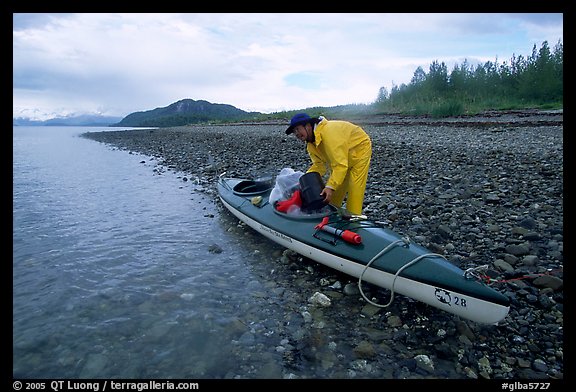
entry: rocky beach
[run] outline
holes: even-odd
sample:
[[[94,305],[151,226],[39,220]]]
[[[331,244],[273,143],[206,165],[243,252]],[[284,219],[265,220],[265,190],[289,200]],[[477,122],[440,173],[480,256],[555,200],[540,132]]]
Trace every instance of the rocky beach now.
[[[284,356],[285,368],[246,369],[245,378],[295,378],[299,366],[317,366],[328,378],[553,380],[564,378],[563,289],[563,111],[492,112],[477,116],[443,119],[394,115],[348,119],[363,127],[372,139],[373,152],[364,205],[364,214],[434,252],[439,253],[461,268],[485,267],[484,277],[490,285],[510,298],[512,307],[505,320],[497,325],[484,325],[467,321],[399,295],[390,307],[383,309],[372,306],[359,296],[355,279],[326,268],[289,251],[278,250],[261,271],[272,281],[281,277],[285,283],[300,287],[301,297],[285,298],[297,311],[284,317],[284,324],[300,325],[300,330],[278,344],[276,350]],[[156,174],[169,170],[181,173],[183,181],[193,181],[206,196],[218,201],[215,186],[218,175],[249,178],[274,178],[283,167],[306,171],[310,163],[304,144],[285,132],[287,122],[189,126],[85,133],[84,137],[121,149],[146,155],[157,161]],[[309,304],[309,292],[320,291],[333,300],[330,307],[320,308]],[[366,291],[380,303],[388,301],[389,292],[367,285]],[[232,224],[229,230],[252,232],[246,225]],[[327,335],[322,323],[339,321]]]

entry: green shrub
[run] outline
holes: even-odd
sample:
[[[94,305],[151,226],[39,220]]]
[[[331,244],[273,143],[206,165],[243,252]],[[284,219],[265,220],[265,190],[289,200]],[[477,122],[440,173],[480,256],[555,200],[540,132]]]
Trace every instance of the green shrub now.
[[[435,118],[458,116],[465,114],[465,106],[461,102],[452,100],[452,101],[443,102],[433,107],[431,111],[431,116]]]

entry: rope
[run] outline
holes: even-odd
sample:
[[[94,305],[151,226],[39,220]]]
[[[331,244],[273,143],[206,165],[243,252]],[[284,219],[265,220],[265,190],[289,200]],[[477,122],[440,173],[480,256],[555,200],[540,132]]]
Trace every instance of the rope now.
[[[221,184],[230,190],[230,191],[234,191],[233,190],[228,183],[224,177],[223,176],[227,173],[225,172],[224,172],[219,175],[220,182],[223,183]]]
[[[391,291],[390,299],[388,303],[384,305],[376,303],[367,298],[363,291],[361,286],[362,278],[364,274],[371,264],[383,254],[390,250],[393,247],[397,246],[397,244],[402,243],[406,246],[410,245],[410,240],[406,237],[392,243],[385,248],[381,251],[368,262],[364,268],[360,276],[358,281],[358,285],[360,292],[362,296],[366,301],[372,305],[380,308],[384,308],[390,306],[394,299],[395,295],[395,283],[397,278],[403,270],[414,264],[424,258],[433,256],[437,256],[446,259],[445,257],[439,254],[433,253],[429,253],[421,255],[415,258],[403,266],[395,273],[390,291]]]
[[[488,267],[488,265],[481,265],[483,266],[473,267],[469,268],[464,271],[464,277],[467,279],[472,279],[483,280],[487,277],[490,278],[484,273],[480,273],[480,271],[487,271]]]

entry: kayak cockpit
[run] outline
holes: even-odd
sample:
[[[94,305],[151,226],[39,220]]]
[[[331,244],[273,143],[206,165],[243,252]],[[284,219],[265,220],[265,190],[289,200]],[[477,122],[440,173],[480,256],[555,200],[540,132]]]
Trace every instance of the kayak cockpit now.
[[[243,180],[234,186],[232,190],[234,194],[241,196],[252,196],[264,194],[272,189],[272,185],[268,182],[262,181],[247,180]]]
[[[295,220],[308,220],[321,221],[324,217],[332,215],[337,213],[338,209],[331,205],[327,205],[320,209],[312,211],[304,212],[299,208],[290,209],[286,212],[279,211],[275,208],[272,209],[278,215],[288,219]]]

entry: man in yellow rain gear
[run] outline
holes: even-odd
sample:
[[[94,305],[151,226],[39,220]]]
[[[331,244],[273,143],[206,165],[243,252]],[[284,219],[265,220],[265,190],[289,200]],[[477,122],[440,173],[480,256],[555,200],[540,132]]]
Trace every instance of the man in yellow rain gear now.
[[[326,202],[340,208],[346,196],[346,208],[351,214],[361,215],[372,150],[370,138],[362,128],[348,121],[328,120],[321,116],[317,118],[312,118],[305,113],[298,113],[292,117],[290,125],[286,130],[286,134],[294,133],[297,138],[307,143],[307,151],[312,161],[312,165],[307,172],[318,172],[322,177],[329,168],[330,175],[321,194]]]

